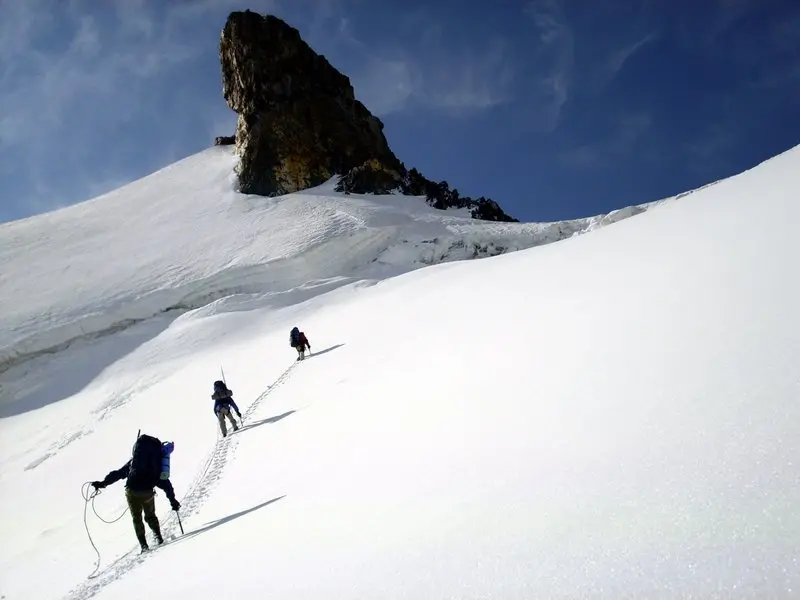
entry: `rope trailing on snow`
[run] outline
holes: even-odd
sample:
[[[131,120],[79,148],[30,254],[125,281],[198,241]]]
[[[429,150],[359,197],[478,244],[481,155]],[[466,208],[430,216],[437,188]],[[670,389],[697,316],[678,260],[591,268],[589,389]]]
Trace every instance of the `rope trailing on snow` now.
[[[96,489],[90,491],[91,486],[91,482],[85,482],[81,488],[81,493],[85,503],[84,505],[83,518],[84,526],[91,545],[95,552],[97,557],[94,570],[90,573],[89,578],[91,578],[99,571],[101,560],[101,555],[91,535],[88,525],[88,520],[87,516],[90,503],[95,516],[104,523],[109,524],[115,523],[122,519],[128,511],[127,506],[119,517],[111,520],[104,519],[97,511],[94,503],[96,498],[100,492]]]
[[[90,579],[94,578],[100,570],[101,558],[100,552],[94,542],[89,529],[87,516],[89,503],[91,503],[94,514],[102,523],[112,524],[123,518],[128,511],[128,506],[118,518],[109,521],[99,515],[94,504],[95,498],[101,492],[95,489],[90,491],[91,482],[85,482],[81,487],[82,496],[85,502],[83,519],[85,529],[91,545],[97,556],[95,567],[88,577]],[[213,463],[222,449],[221,440],[221,433],[218,433],[218,440],[206,462],[199,477],[197,477],[183,498],[184,503],[193,499],[194,494],[202,484]],[[273,384],[267,387],[245,411],[242,421],[254,413],[260,404],[273,390],[287,379],[299,362],[295,361],[281,374]],[[175,516],[182,531],[183,529],[179,514],[176,510]],[[224,372],[220,364],[220,370],[224,381]],[[173,522],[173,516],[169,515],[168,522]],[[140,429],[137,438],[141,433]]]

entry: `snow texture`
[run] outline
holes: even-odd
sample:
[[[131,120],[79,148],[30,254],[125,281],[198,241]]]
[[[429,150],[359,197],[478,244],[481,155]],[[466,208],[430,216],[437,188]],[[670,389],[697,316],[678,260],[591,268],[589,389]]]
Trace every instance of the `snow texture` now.
[[[465,210],[441,212],[426,205],[420,197],[343,195],[334,191],[335,180],[315,189],[278,198],[240,195],[234,191],[233,149],[214,147],[99,198],[41,216],[0,225],[0,285],[0,372],[42,353],[59,351],[77,340],[111,333],[167,311],[196,308],[233,294],[275,294],[322,282],[331,287],[366,278],[382,278],[439,262],[490,256],[552,242],[620,220],[645,208],[631,207],[593,218],[551,223],[503,224],[474,221]]]
[[[214,148],[102,198],[0,228],[2,257],[3,445],[0,461],[2,530],[0,594],[5,599],[223,599],[482,598],[795,598],[800,596],[800,322],[800,283],[795,274],[800,241],[793,230],[800,217],[800,147],[754,169],[605,228],[615,215],[568,224],[489,225],[427,208],[422,201],[399,197],[338,197],[326,188],[274,199],[245,197],[230,191],[231,155]],[[176,441],[171,470],[186,535],[182,536],[162,494],[156,502],[169,543],[140,557],[128,516],[109,526],[89,514],[89,528],[101,555],[98,567],[83,524],[80,485],[124,464],[138,430]],[[221,440],[212,411],[211,383],[223,374],[245,416],[245,428]],[[100,494],[95,507],[106,520],[124,512],[121,482]],[[296,324],[307,333],[314,353],[297,363],[287,333]],[[540,246],[471,262],[475,242],[481,253]],[[589,230],[555,244],[542,243]]]

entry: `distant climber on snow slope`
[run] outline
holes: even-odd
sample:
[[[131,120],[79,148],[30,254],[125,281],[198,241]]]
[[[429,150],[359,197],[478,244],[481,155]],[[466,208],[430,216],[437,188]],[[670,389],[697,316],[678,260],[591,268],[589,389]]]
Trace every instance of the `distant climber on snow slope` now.
[[[306,348],[310,352],[311,349],[310,344],[304,332],[300,331],[296,326],[290,331],[290,345],[297,350],[298,356],[297,360],[304,360]]]
[[[230,421],[234,431],[238,431],[239,427],[231,411],[231,407],[235,411],[241,421],[242,417],[241,413],[232,396],[232,392],[223,381],[219,380],[214,382],[214,392],[211,397],[215,401],[214,406],[214,412],[218,419],[221,432],[224,438],[227,434],[227,429],[225,419],[226,418]]]
[[[169,466],[170,456],[174,448],[174,442],[163,442],[152,436],[142,434],[137,439],[133,448],[132,458],[118,470],[109,472],[102,481],[93,481],[91,484],[97,491],[126,477],[125,492],[126,498],[131,514],[136,535],[143,553],[149,549],[147,542],[142,514],[144,514],[144,520],[152,531],[159,545],[164,542],[155,508],[155,487],[162,489],[166,494],[172,510],[179,511],[180,504],[175,497],[174,489],[169,479]]]

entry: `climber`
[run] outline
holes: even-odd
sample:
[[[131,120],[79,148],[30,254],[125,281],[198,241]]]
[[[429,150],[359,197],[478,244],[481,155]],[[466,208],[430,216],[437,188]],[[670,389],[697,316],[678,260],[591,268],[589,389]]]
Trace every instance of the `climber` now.
[[[134,444],[132,458],[118,470],[108,473],[102,481],[93,481],[91,484],[97,491],[126,477],[125,492],[126,498],[131,514],[136,535],[143,553],[149,549],[147,542],[142,514],[144,514],[144,520],[152,531],[159,545],[164,542],[155,508],[155,487],[162,489],[166,494],[172,510],[179,511],[180,504],[175,497],[174,490],[169,478],[169,456],[174,448],[174,442],[162,442],[157,438],[142,433]]]
[[[231,411],[232,407],[241,421],[242,417],[241,413],[232,396],[232,392],[223,381],[218,380],[214,382],[214,392],[211,397],[215,401],[214,406],[214,412],[218,419],[223,438],[227,435],[227,429],[225,419],[226,418],[230,421],[234,431],[238,431],[239,427]]]
[[[308,349],[309,353],[311,349],[310,344],[304,332],[302,332],[295,326],[290,333],[290,343],[291,347],[295,348],[298,354],[297,360],[303,360],[305,357],[305,350]]]

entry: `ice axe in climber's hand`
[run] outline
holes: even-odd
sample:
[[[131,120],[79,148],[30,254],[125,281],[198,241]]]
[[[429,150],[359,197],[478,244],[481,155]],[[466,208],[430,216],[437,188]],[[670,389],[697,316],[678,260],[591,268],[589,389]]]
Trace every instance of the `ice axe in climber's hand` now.
[[[170,504],[173,511],[175,511],[179,526],[182,536],[184,533],[179,511],[181,506],[179,502],[175,499],[173,499]]]

